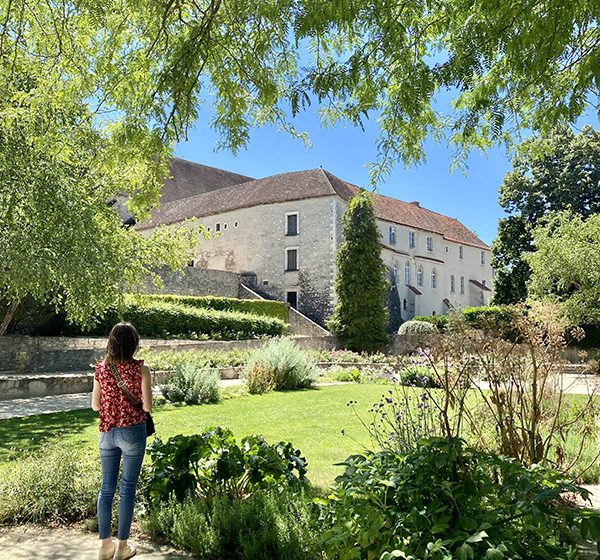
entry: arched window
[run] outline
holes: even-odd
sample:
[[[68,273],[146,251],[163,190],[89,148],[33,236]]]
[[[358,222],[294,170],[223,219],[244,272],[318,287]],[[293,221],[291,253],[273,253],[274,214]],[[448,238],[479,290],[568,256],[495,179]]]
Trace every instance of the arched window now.
[[[437,273],[435,267],[432,271],[431,278],[431,285],[432,289],[436,289],[437,287]]]
[[[422,266],[419,266],[417,272],[416,280],[417,282],[417,286],[422,287],[423,285],[423,270]]]
[[[406,260],[405,267],[405,285],[410,285],[411,281],[411,271],[410,262]]]

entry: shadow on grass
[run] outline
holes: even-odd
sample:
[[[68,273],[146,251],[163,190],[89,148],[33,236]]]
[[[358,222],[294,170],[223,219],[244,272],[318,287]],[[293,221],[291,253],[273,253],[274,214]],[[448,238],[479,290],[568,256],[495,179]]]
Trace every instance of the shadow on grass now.
[[[13,418],[0,421],[0,463],[14,460],[30,453],[38,451],[43,447],[44,442],[62,436],[69,440],[67,445],[72,446],[77,444],[76,438],[71,437],[78,435],[86,428],[97,423],[97,412],[88,409],[74,411],[45,414],[21,418]],[[83,435],[81,441],[86,441]]]

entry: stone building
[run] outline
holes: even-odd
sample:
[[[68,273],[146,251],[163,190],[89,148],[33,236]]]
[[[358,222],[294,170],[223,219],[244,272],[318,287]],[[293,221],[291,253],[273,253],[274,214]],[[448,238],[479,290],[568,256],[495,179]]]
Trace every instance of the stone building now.
[[[137,226],[143,230],[162,224],[171,224],[190,219],[201,223],[215,236],[208,241],[200,241],[193,267],[239,272],[248,286],[270,297],[288,302],[309,317],[321,322],[330,314],[335,300],[334,285],[336,252],[342,240],[341,218],[349,200],[360,188],[338,178],[321,168],[287,173],[255,179],[174,158],[171,170],[172,176],[166,183],[161,205],[147,222]],[[459,221],[421,207],[417,201],[409,203],[375,193],[374,208],[381,234],[382,257],[390,273],[391,289],[388,300],[392,313],[392,327],[416,315],[444,314],[451,308],[488,304],[491,295],[492,275],[489,247]]]

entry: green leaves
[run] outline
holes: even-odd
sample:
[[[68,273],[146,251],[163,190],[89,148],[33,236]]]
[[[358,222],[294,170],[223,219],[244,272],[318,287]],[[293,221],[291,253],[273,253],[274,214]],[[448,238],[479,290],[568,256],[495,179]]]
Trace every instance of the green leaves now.
[[[387,336],[385,331],[387,316],[384,300],[387,290],[387,283],[385,279],[385,268],[381,257],[380,234],[375,218],[370,194],[366,191],[362,191],[351,199],[342,219],[344,240],[340,245],[336,258],[336,269],[335,288],[338,301],[332,316],[328,321],[329,328],[336,334],[340,336],[348,349],[360,351],[367,350],[371,351],[381,348],[385,343]]]
[[[323,533],[322,542],[327,556],[341,560],[356,558],[406,558],[440,560],[464,560],[514,558],[531,558],[551,560],[574,560],[569,533],[580,528],[582,535],[594,536],[600,529],[598,513],[567,507],[558,499],[562,493],[574,491],[577,495],[586,496],[586,490],[561,482],[558,472],[536,466],[528,469],[515,461],[469,448],[459,439],[430,438],[421,440],[421,448],[403,455],[391,451],[369,452],[349,457],[344,464],[344,473],[337,478],[330,497],[320,502],[322,514],[328,530]],[[380,484],[381,480],[392,481],[394,485]]]
[[[497,237],[494,241],[492,265],[497,273],[494,282],[494,299],[497,303],[508,304],[523,302],[527,296],[531,271],[530,264],[525,255],[536,251],[533,232],[536,225],[542,225],[547,221],[549,212],[568,212],[584,218],[600,212],[600,133],[589,127],[584,127],[580,133],[576,134],[566,128],[559,128],[543,136],[534,137],[522,145],[513,163],[513,169],[504,178],[500,191],[500,204],[510,216],[500,219]],[[553,286],[547,285],[547,293],[557,293]]]
[[[261,435],[246,436],[238,443],[230,430],[220,427],[210,427],[198,434],[190,436],[177,435],[164,443],[156,439],[149,447],[152,464],[144,476],[144,491],[147,497],[156,502],[168,502],[172,496],[180,502],[187,498],[209,498],[219,496],[240,499],[247,497],[259,489],[273,488],[303,483],[306,479],[306,461],[289,442],[280,442],[274,445],[266,443]]]
[[[600,255],[598,249],[600,242],[600,214],[593,215],[584,220],[581,216],[564,213],[548,217],[546,225],[540,226],[533,231],[533,238],[536,250],[524,258],[531,268],[532,272],[529,286],[532,299],[547,300],[560,303],[566,316],[575,324],[596,323],[600,322]]]

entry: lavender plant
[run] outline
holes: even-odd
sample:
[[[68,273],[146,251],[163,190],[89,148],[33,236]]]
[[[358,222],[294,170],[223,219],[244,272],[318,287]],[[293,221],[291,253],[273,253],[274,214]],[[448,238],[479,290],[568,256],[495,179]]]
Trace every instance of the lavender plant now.
[[[442,434],[439,414],[427,388],[430,379],[426,376],[419,378],[410,386],[394,383],[390,389],[369,409],[370,419],[366,421],[355,411],[357,417],[368,433],[374,446],[383,450],[388,450],[402,454],[408,453],[417,449],[420,440]],[[350,401],[349,406],[354,406],[357,401]]]

